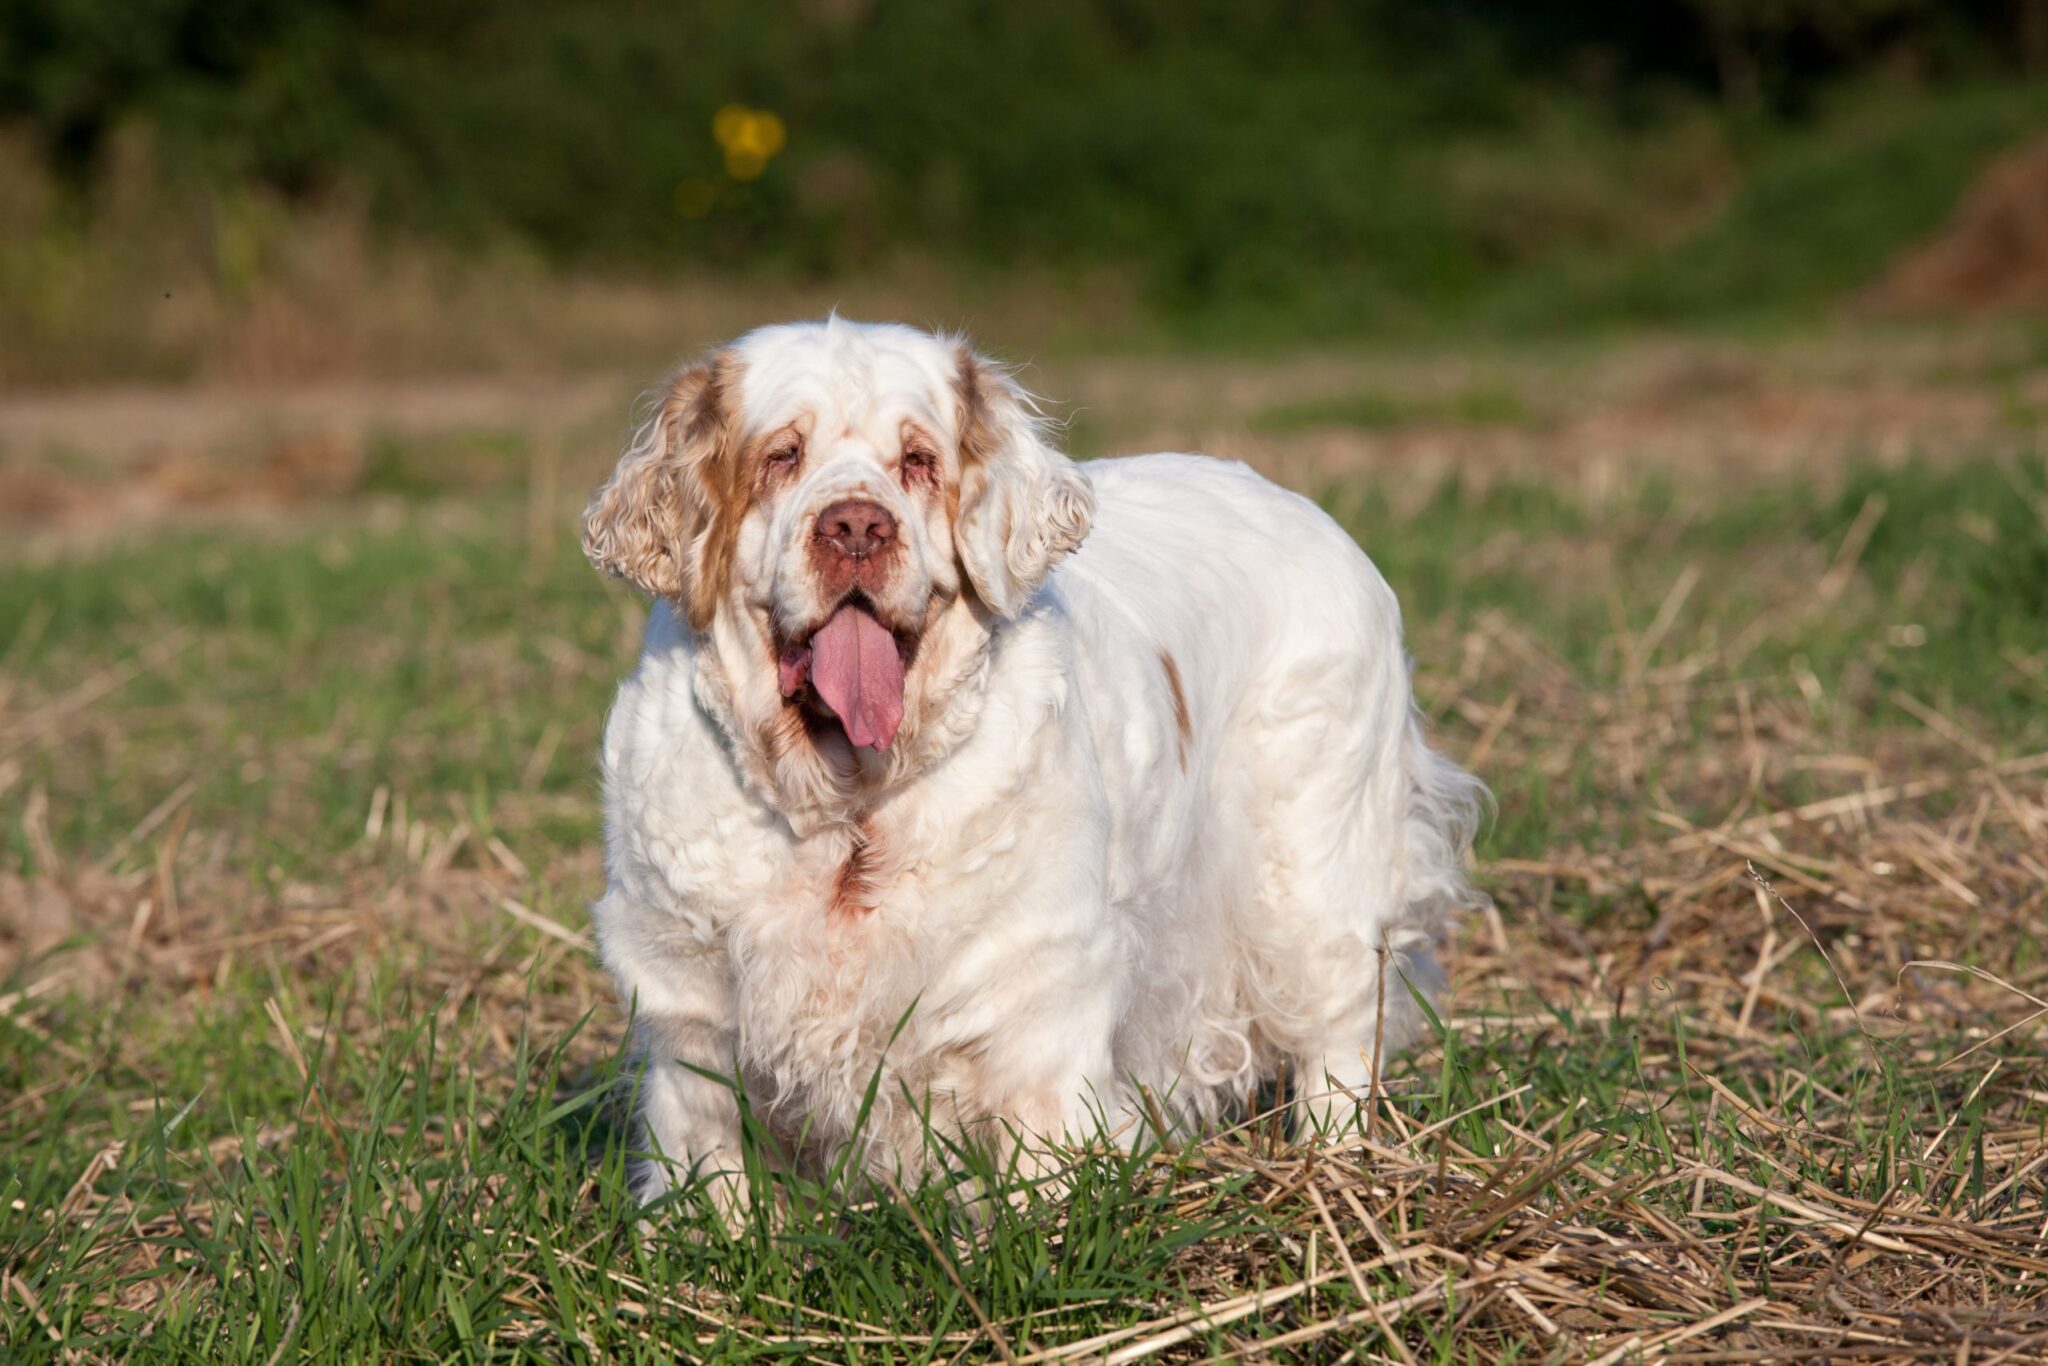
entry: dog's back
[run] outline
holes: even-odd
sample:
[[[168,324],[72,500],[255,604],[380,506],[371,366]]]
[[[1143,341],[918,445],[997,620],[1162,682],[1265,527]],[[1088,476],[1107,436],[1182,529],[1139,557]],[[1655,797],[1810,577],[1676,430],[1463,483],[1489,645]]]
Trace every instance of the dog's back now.
[[[1463,869],[1480,787],[1426,747],[1415,724],[1395,596],[1358,546],[1319,507],[1234,463],[1159,454],[1087,466],[1097,497],[1096,525],[1084,546],[1055,572],[1052,585],[1073,628],[1075,673],[1111,800],[1111,895],[1148,945],[1137,1002],[1119,1037],[1119,1069],[1173,1095],[1189,1116],[1205,1118],[1290,1061],[1319,1093],[1324,1072],[1346,1086],[1367,1081],[1372,1056],[1409,1036],[1420,1016],[1402,977],[1426,992],[1438,981],[1430,944],[1447,908],[1468,898]]]

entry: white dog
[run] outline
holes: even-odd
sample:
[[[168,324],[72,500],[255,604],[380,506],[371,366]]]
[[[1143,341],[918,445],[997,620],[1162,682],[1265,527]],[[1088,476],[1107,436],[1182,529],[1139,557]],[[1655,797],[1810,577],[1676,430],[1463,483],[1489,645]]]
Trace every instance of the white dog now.
[[[1414,711],[1395,597],[1358,547],[1320,509],[1237,465],[1172,454],[1074,464],[1052,447],[1030,396],[953,338],[837,320],[759,329],[677,375],[585,515],[586,553],[656,598],[637,669],[620,690],[602,745],[609,884],[592,915],[645,1057],[643,1197],[695,1174],[728,1180],[722,1199],[745,1199],[735,1091],[704,1074],[738,1078],[786,1160],[812,1169],[857,1143],[856,1168],[903,1173],[926,1162],[926,1122],[969,1137],[1024,1143],[1152,1122],[1196,1128],[1290,1070],[1304,1118],[1342,1119],[1419,1018],[1409,987],[1432,988],[1434,932],[1469,894],[1463,871],[1482,788],[1427,746]],[[883,1080],[864,1128],[858,1114],[877,1071]]]

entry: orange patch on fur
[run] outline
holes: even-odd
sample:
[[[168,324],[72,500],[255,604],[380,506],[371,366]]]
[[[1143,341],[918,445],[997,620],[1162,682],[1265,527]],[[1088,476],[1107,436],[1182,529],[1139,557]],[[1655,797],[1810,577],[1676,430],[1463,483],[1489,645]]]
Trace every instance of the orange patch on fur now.
[[[1169,689],[1178,739],[1178,757],[1181,770],[1186,772],[1192,736],[1191,718],[1178,666],[1170,653],[1162,650],[1159,657]]]
[[[875,908],[872,898],[876,890],[872,882],[877,856],[874,833],[870,824],[862,819],[854,827],[850,851],[836,878],[829,910],[835,916],[853,917],[867,914]]]
[[[722,352],[710,362],[685,427],[684,443],[697,449],[704,518],[697,540],[699,560],[689,582],[686,607],[692,628],[700,632],[708,628],[712,616],[730,585],[740,523],[750,503],[749,484],[736,448],[728,395],[735,382],[736,361]]]
[[[778,761],[808,742],[808,733],[802,716],[794,705],[785,705],[761,728],[760,735],[762,749],[771,761]]]
[[[990,420],[985,390],[988,380],[983,363],[963,346],[959,351],[954,386],[960,412],[959,464],[962,477],[993,459],[997,452],[997,437]],[[959,490],[955,487],[951,494],[957,500]]]
[[[948,527],[958,528],[962,502],[972,502],[987,484],[987,468],[1000,456],[1000,439],[990,407],[989,389],[999,379],[982,360],[964,345],[957,350],[957,366],[953,384],[959,412],[957,471],[941,480]],[[962,592],[972,600],[980,599],[963,560],[960,564]]]

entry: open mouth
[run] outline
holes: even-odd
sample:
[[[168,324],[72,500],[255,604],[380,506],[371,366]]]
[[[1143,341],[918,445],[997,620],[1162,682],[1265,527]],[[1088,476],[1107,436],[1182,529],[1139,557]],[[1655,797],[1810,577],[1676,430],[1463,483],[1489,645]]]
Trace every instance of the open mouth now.
[[[886,750],[894,740],[904,715],[904,681],[916,640],[885,625],[865,597],[857,591],[843,600],[828,618],[804,636],[784,642],[778,654],[779,688],[786,699],[819,707],[836,720],[854,746]]]

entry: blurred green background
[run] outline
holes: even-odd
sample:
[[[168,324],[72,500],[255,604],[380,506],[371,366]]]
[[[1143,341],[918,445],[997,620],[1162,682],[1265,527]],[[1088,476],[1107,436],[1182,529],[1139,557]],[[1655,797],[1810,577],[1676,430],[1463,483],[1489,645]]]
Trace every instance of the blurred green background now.
[[[435,294],[450,302],[480,273],[500,298],[526,290],[538,317],[577,312],[559,282],[700,281],[710,288],[796,291],[883,280],[908,312],[997,317],[996,330],[1058,339],[1257,343],[1675,322],[1772,326],[1881,292],[1901,256],[1941,226],[1985,164],[2048,125],[2048,5],[2039,0],[1414,0],[1410,1],[1047,0],[1027,5],[911,0],[488,3],[466,0],[9,0],[0,29],[0,382],[35,384],[95,378],[498,363],[503,352],[450,326],[392,322],[347,353],[235,339],[237,322],[270,309],[317,333],[321,318]],[[601,307],[545,360],[617,359]]]

